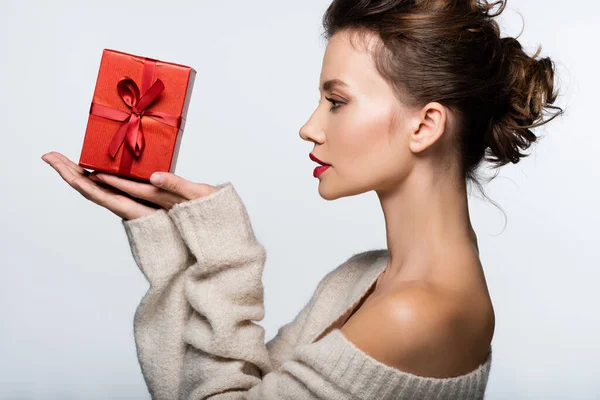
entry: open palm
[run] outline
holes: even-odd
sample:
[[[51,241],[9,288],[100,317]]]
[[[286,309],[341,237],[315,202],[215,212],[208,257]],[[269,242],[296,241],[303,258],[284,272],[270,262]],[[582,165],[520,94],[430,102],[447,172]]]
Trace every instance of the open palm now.
[[[128,220],[142,217],[154,212],[159,208],[169,209],[176,204],[208,195],[219,189],[209,184],[195,183],[168,172],[159,172],[163,179],[162,183],[143,183],[109,174],[96,172],[90,172],[81,167],[60,153],[52,151],[43,155],[41,158],[55,169],[65,181],[87,199],[109,210],[119,217]]]

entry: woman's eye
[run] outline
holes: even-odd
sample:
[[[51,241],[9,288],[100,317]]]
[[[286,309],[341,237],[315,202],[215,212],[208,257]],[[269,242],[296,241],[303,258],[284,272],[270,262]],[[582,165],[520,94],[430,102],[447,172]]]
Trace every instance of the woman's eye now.
[[[327,98],[326,96],[326,100],[327,100],[332,103],[332,108],[331,106],[330,111],[337,109],[339,106],[338,104],[336,107],[336,103],[339,104],[344,104],[331,98]]]

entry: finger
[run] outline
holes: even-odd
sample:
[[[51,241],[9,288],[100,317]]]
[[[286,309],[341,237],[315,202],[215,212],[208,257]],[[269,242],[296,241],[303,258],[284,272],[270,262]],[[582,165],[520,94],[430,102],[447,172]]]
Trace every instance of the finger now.
[[[90,179],[80,174],[73,172],[72,168],[62,161],[58,160],[56,156],[49,156],[52,157],[51,162],[52,167],[58,172],[62,179],[88,199],[91,199],[88,192],[91,191],[91,187],[96,185],[90,181]]]
[[[50,165],[58,172],[62,179],[79,192],[85,198],[107,208],[115,214],[124,219],[131,219],[148,214],[155,211],[155,207],[146,206],[126,197],[113,192],[109,189],[100,187],[93,182],[86,176],[78,172],[76,168],[63,162],[56,154],[50,154],[45,157]]]
[[[94,175],[101,181],[113,187],[138,199],[146,200],[150,202],[158,205],[166,209],[170,209],[173,205],[186,200],[182,197],[175,193],[170,192],[154,186],[150,184],[134,181],[116,176],[111,174],[98,173]]]
[[[95,182],[99,187],[104,188],[112,193],[124,196],[154,209],[162,208],[161,206],[144,199],[134,197],[128,193],[123,191],[108,184],[98,179],[96,170],[90,174],[89,178]]]
[[[203,188],[199,185],[193,182],[191,182],[177,175],[166,172],[161,172],[159,173],[154,173],[151,178],[150,182],[154,185],[160,188],[176,194],[187,200],[195,199],[204,195],[205,193]]]
[[[117,193],[109,188],[102,187],[93,183],[88,179],[84,177],[78,177],[73,182],[74,187],[87,199],[108,209],[115,214],[124,219],[133,219],[147,214],[156,210],[156,207],[146,206],[132,199]]]
[[[58,157],[55,153],[48,156],[49,161],[62,178],[66,182],[75,189],[79,191],[84,197],[90,199],[90,196],[88,192],[91,192],[91,187],[96,185],[90,182],[88,178],[76,172],[74,174],[73,170],[76,169],[62,161],[61,157]]]
[[[73,181],[78,177],[83,175],[76,173],[63,162],[54,156],[49,156],[48,159],[49,164],[57,171],[63,180],[73,187]]]
[[[63,162],[70,168],[76,172],[84,175],[87,176],[91,173],[72,161],[62,154],[58,152],[53,151],[46,154],[45,158],[53,157],[52,158],[60,160]]]

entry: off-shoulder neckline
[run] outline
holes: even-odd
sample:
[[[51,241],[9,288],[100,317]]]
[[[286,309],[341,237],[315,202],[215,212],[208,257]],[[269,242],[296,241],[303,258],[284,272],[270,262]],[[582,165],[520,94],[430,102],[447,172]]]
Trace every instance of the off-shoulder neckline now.
[[[368,360],[368,362],[381,368],[418,379],[425,379],[435,381],[447,381],[464,379],[480,373],[491,365],[492,357],[492,346],[490,346],[486,360],[473,370],[465,374],[451,377],[430,377],[418,375],[390,366],[374,358],[360,349],[343,334],[341,330],[336,328],[332,330],[321,339],[322,341],[335,340],[343,343],[346,348],[351,350],[353,353],[357,353]]]
[[[353,302],[321,330],[309,340],[309,346],[321,342],[327,342],[334,340],[344,345],[345,349],[361,356],[375,367],[379,367],[394,373],[417,379],[424,379],[439,382],[457,380],[468,378],[483,372],[483,370],[489,371],[492,359],[492,347],[490,344],[488,355],[485,361],[473,370],[465,374],[457,376],[443,378],[422,376],[403,371],[383,363],[369,355],[360,349],[345,336],[339,328],[332,328],[332,326],[337,320],[351,309],[355,307],[373,287],[385,269],[388,259],[386,250],[371,264],[375,272],[368,285]]]

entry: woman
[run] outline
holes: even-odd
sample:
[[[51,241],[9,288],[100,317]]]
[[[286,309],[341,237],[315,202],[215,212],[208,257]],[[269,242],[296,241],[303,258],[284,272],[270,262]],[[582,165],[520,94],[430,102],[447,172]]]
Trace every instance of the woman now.
[[[467,181],[478,184],[476,171],[483,158],[499,166],[518,162],[535,137],[529,129],[556,117],[562,110],[554,105],[554,67],[550,59],[527,55],[515,38],[501,38],[495,18],[506,5],[474,0],[367,1],[333,0],[323,19],[327,41],[319,87],[322,101],[299,132],[302,139],[315,143],[310,158],[326,166],[315,168],[321,197],[330,200],[375,190],[381,202],[386,222],[387,248],[353,255],[323,278],[306,306],[265,345],[263,328],[253,322],[264,318],[262,274],[267,251],[255,238],[244,204],[230,182],[215,186],[191,182],[167,172],[155,175],[149,185],[101,173],[89,173],[54,151],[43,156],[79,193],[122,218],[134,259],[151,284],[134,315],[135,339],[142,371],[154,399],[482,399],[491,367],[494,313],[479,257],[476,237],[468,214]],[[542,120],[545,110],[558,110],[550,119]]]

